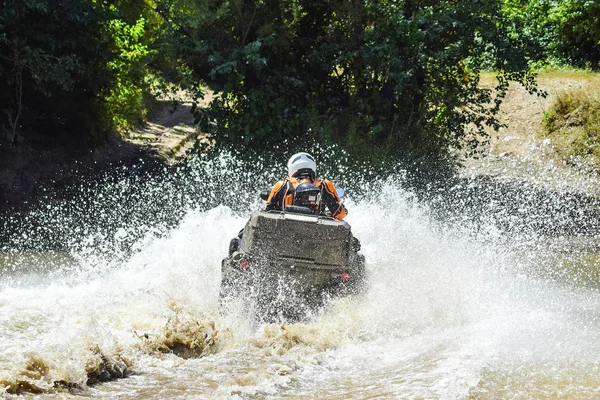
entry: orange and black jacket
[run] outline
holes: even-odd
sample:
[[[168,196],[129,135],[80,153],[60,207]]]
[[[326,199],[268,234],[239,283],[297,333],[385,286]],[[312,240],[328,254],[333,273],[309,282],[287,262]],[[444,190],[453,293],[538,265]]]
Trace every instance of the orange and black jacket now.
[[[285,210],[285,207],[293,205],[294,201],[295,188],[302,183],[308,182],[312,183],[321,190],[321,203],[318,213],[325,216],[325,205],[331,216],[341,220],[347,215],[347,211],[337,193],[335,187],[331,181],[318,179],[312,180],[308,177],[304,178],[299,178],[291,177],[277,182],[272,189],[267,200],[266,210]]]

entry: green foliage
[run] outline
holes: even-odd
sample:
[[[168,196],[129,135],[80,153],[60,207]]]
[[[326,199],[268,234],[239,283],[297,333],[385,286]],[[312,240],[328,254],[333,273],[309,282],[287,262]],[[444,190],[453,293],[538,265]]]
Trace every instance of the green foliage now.
[[[20,99],[23,111],[20,128],[23,133],[34,131],[42,132],[48,137],[61,137],[70,142],[91,143],[102,141],[115,129],[123,129],[142,117],[145,110],[144,99],[146,68],[150,55],[147,22],[143,16],[145,1],[127,2],[127,7],[93,0],[64,0],[59,2],[48,0],[3,0],[0,9],[0,109],[7,115],[14,115],[17,108],[15,90],[22,80],[22,95]],[[0,118],[0,126],[7,124]]]
[[[285,139],[301,144],[308,138],[339,143],[356,154],[370,155],[383,154],[395,155],[413,151],[435,151],[463,143],[462,138],[473,128],[481,133],[484,125],[499,126],[495,116],[510,79],[521,82],[533,89],[533,75],[529,72],[522,42],[509,36],[499,1],[384,1],[256,0],[209,1],[189,0],[161,0],[156,4],[179,37],[172,47],[178,51],[178,58],[189,66],[197,80],[212,80],[221,84],[223,91],[198,117],[204,129],[211,131],[218,144],[255,150],[279,145]],[[499,72],[498,96],[478,85],[483,56]]]
[[[104,78],[96,66],[102,63],[105,55],[98,47],[97,43],[102,41],[100,34],[102,20],[91,4],[79,1],[67,0],[59,3],[43,0],[5,1],[0,9],[0,105],[5,111],[16,106],[12,94],[18,79],[22,79],[22,98],[25,114],[22,120],[32,127],[44,127],[50,130],[68,130],[71,123],[78,125],[89,116],[77,114],[76,107],[87,106],[91,119],[98,116],[99,105],[93,97],[105,83]]]
[[[596,1],[578,0],[504,0],[504,10],[513,25],[512,34],[536,46],[538,54],[548,53],[545,62],[566,66],[575,66],[596,69],[600,69],[600,3]]]
[[[112,39],[112,50],[116,57],[108,62],[107,66],[112,71],[114,83],[107,91],[106,100],[108,113],[113,119],[113,127],[122,132],[127,130],[132,122],[140,122],[145,115],[144,89],[146,89],[144,78],[146,74],[145,65],[142,60],[150,55],[149,46],[144,42],[145,24],[144,17],[134,22],[131,26],[119,18],[108,21],[105,28]]]
[[[87,141],[100,140],[110,131],[125,132],[133,124],[144,119],[150,92],[169,93],[179,87],[193,91],[197,100],[203,97],[200,88],[208,83],[218,94],[206,109],[195,108],[202,130],[210,132],[218,145],[254,151],[279,146],[304,146],[308,141],[337,143],[350,152],[367,158],[408,153],[444,153],[449,147],[476,144],[465,139],[484,134],[484,126],[499,127],[496,115],[510,81],[516,81],[535,91],[534,75],[529,68],[549,53],[557,61],[596,67],[600,58],[600,7],[596,1],[516,0],[226,0],[0,0],[0,96],[1,126],[23,131],[34,130],[74,137],[76,131]],[[496,71],[498,84],[494,91],[479,84],[480,72],[484,69]]]

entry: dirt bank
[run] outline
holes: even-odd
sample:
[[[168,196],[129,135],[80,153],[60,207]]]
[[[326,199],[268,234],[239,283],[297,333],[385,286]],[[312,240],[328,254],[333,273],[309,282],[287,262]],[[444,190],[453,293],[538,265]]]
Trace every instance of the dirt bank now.
[[[497,132],[490,130],[490,144],[484,148],[484,158],[463,157],[464,167],[462,171],[465,176],[486,176],[501,180],[525,181],[550,190],[571,191],[600,194],[597,165],[593,160],[581,160],[577,163],[567,162],[559,157],[553,141],[543,135],[544,115],[560,91],[576,88],[584,89],[593,85],[600,86],[600,75],[584,72],[553,71],[541,73],[538,80],[539,88],[548,94],[545,98],[529,93],[522,87],[512,84],[502,105],[499,117],[501,122],[506,125]],[[493,88],[495,81],[494,75],[483,75],[482,84]]]

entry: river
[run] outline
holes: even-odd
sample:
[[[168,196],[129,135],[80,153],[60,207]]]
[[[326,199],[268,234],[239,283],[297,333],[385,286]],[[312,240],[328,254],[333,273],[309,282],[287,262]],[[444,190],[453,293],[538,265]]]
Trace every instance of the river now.
[[[252,208],[261,203],[251,199],[242,209],[229,207],[231,196],[254,197],[245,189],[229,190],[233,167],[226,163],[180,172],[188,184],[204,185],[199,177],[209,174],[226,200],[193,205],[166,189],[167,195],[138,196],[134,193],[172,184],[161,180],[137,182],[109,202],[106,197],[117,192],[113,186],[82,195],[88,208],[82,210],[63,204],[31,214],[30,226],[22,222],[14,240],[4,245],[0,258],[0,393],[8,399],[22,393],[45,399],[64,398],[150,399],[179,398],[320,398],[324,399],[405,398],[459,399],[552,398],[585,399],[600,397],[600,242],[594,234],[549,234],[535,230],[507,230],[498,218],[517,218],[512,215],[473,222],[469,215],[455,214],[450,223],[442,221],[431,205],[391,178],[377,185],[378,195],[355,198],[348,192],[348,222],[361,242],[369,276],[369,288],[363,297],[338,299],[303,323],[256,325],[234,307],[226,314],[219,313],[220,262],[227,250],[228,242],[244,224]],[[51,252],[35,248],[36,232],[63,229],[64,249]],[[156,202],[158,209],[178,210],[161,225],[130,216]],[[92,210],[106,214],[94,229],[83,216]],[[115,215],[112,204],[121,204],[124,211]],[[517,216],[527,222],[527,213]],[[26,251],[18,243],[33,248]],[[561,209],[555,204],[547,210]]]

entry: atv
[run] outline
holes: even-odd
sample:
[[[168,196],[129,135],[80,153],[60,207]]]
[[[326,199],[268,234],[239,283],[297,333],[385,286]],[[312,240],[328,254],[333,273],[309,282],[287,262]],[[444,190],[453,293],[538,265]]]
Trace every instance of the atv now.
[[[361,243],[353,236],[348,223],[328,216],[313,215],[302,207],[288,206],[285,211],[259,211],[254,213],[238,236],[230,241],[228,256],[222,262],[222,271],[220,297],[222,305],[233,299],[240,299],[256,318],[266,322],[302,320],[313,311],[323,306],[327,299],[361,293],[365,286],[365,258],[359,252]]]

